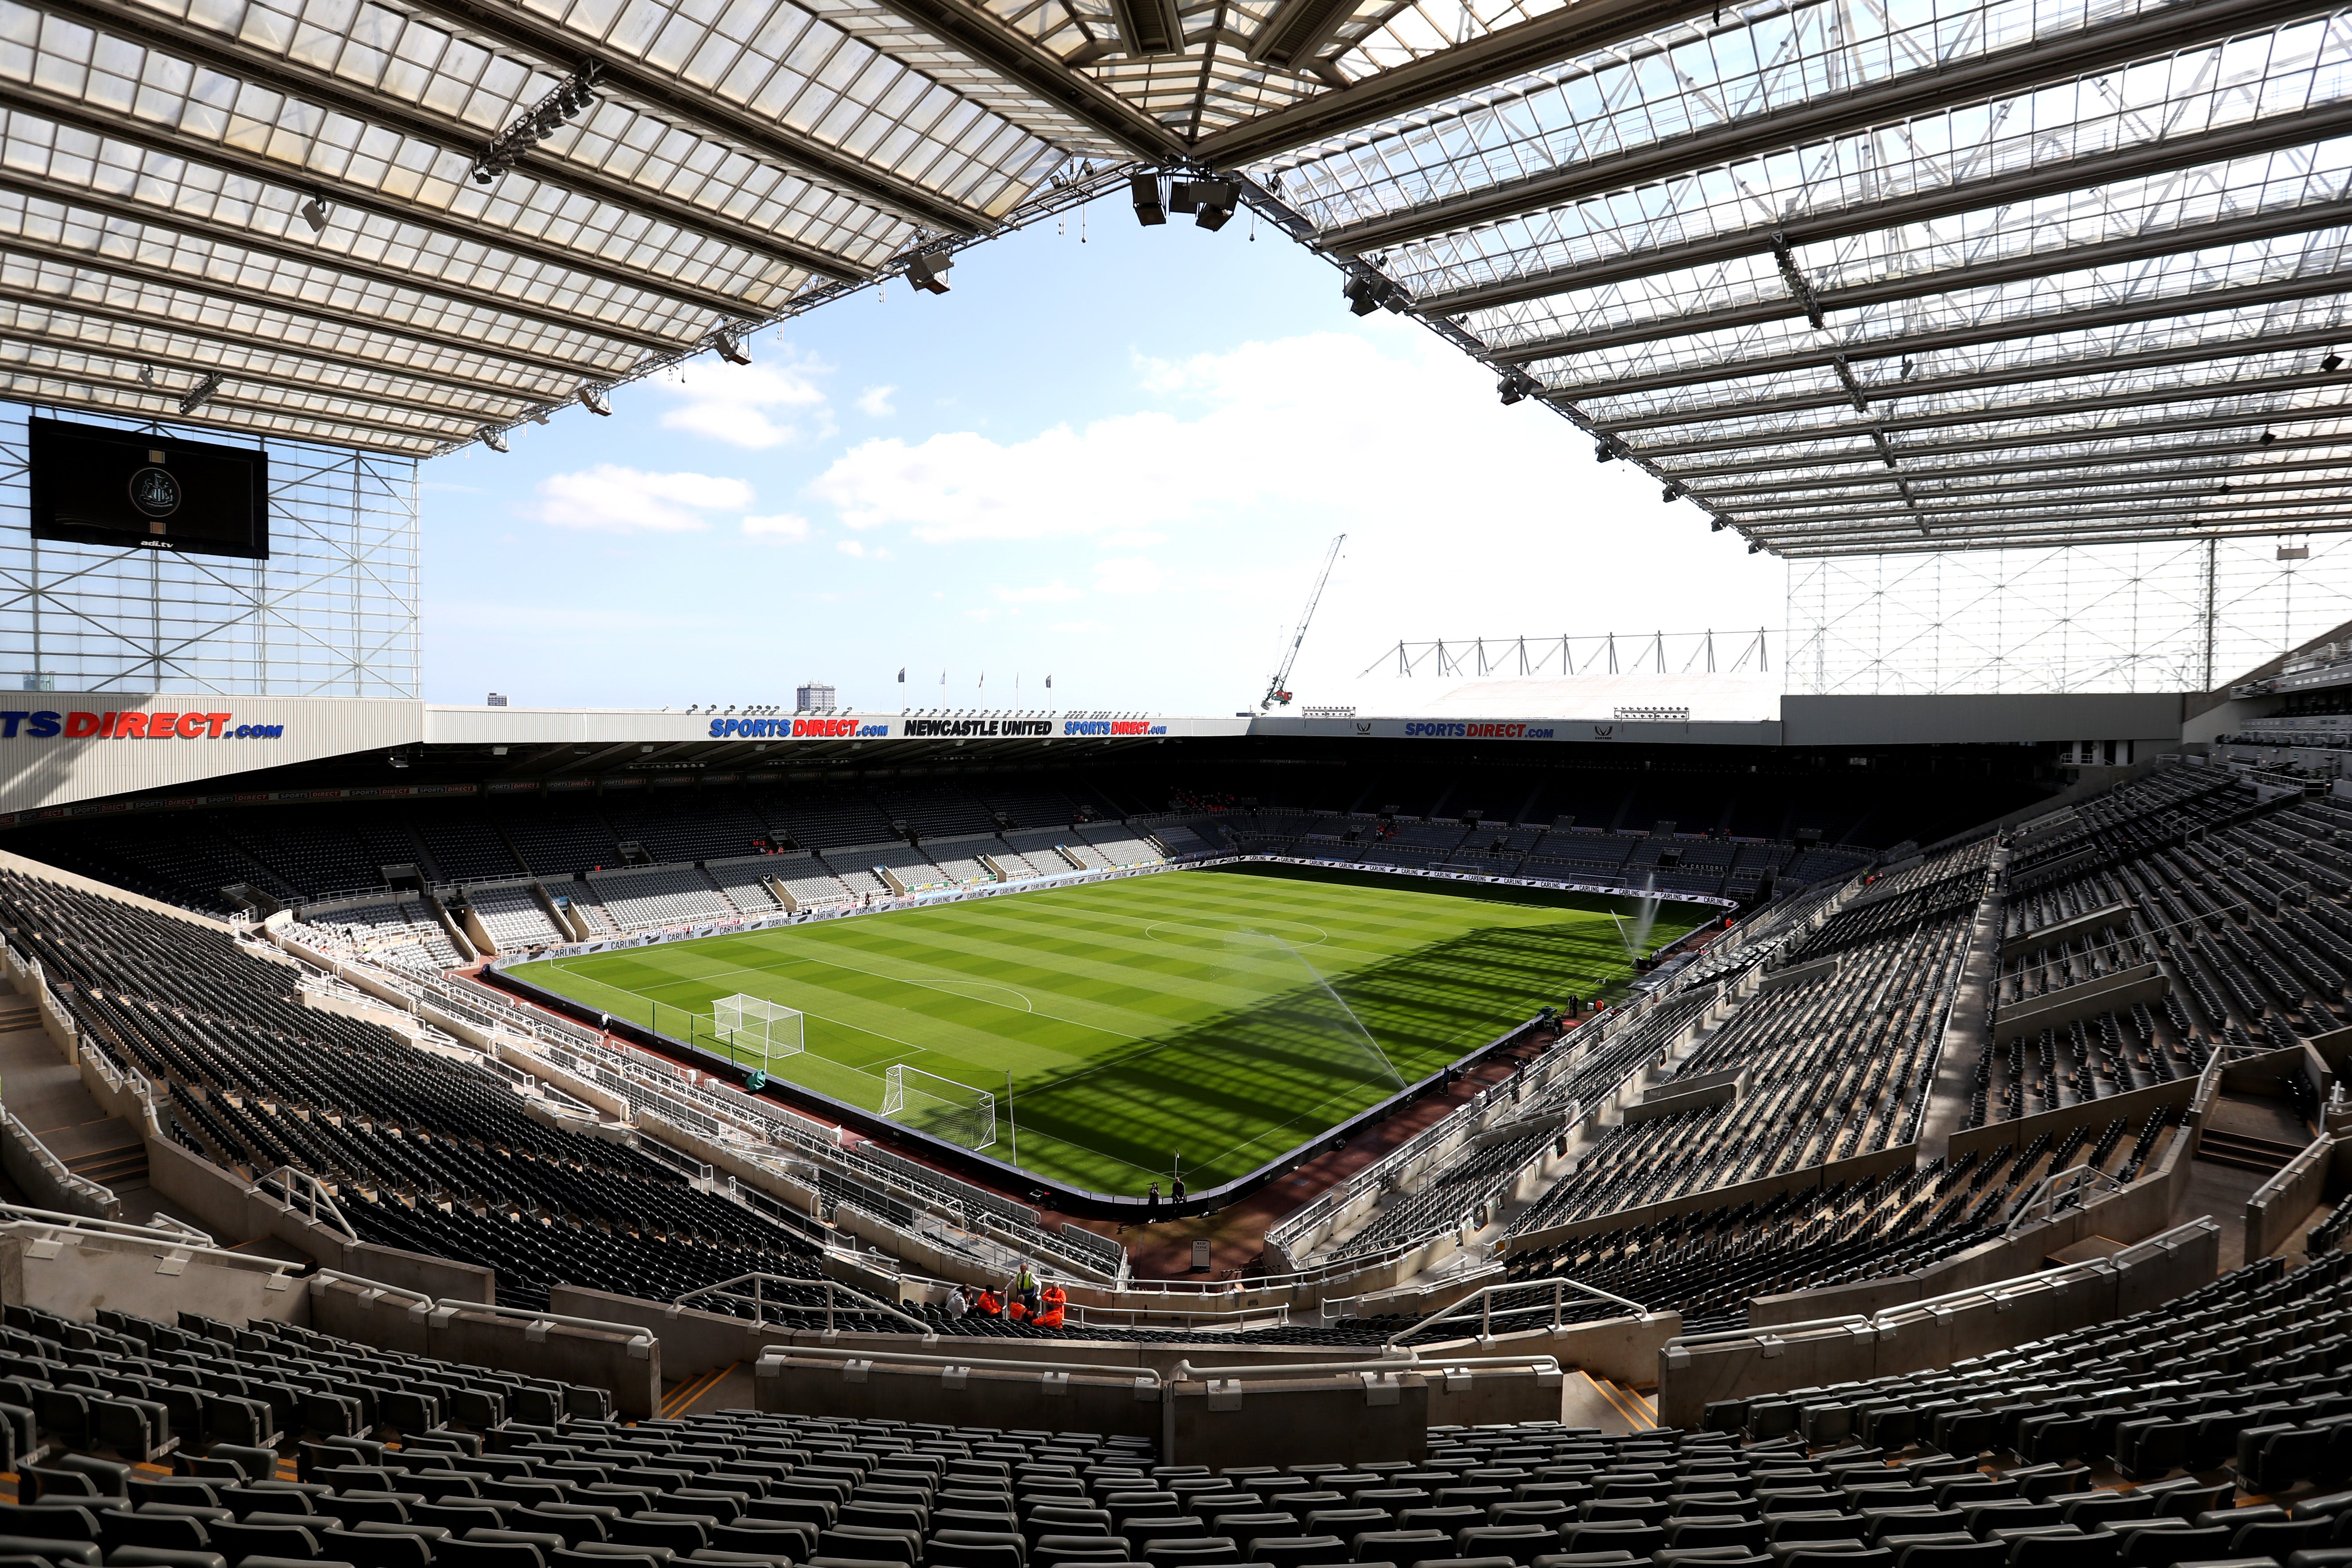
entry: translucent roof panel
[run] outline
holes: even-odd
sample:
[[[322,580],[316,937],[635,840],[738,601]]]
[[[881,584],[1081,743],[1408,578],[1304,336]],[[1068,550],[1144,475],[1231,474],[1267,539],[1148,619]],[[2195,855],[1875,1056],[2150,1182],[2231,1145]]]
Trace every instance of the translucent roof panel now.
[[[943,255],[1124,188],[1133,171],[1242,180],[1244,198],[1493,366],[1501,379],[1767,548],[1888,549],[1923,506],[1947,520],[1911,536],[1987,529],[2233,527],[2341,506],[2333,408],[2352,211],[2352,15],[2287,0],[1677,0],[1615,9],[1559,0],[0,0],[0,365],[22,396],[266,433],[423,455],[491,437]],[[2259,497],[2212,476],[2253,458],[2274,468]]]

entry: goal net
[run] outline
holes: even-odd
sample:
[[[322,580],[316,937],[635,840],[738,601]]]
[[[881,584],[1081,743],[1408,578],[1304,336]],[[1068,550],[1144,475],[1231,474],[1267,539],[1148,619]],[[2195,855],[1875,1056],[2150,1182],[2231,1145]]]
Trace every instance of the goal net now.
[[[986,1149],[997,1141],[996,1099],[991,1092],[899,1064],[886,1069],[882,1113],[911,1128],[973,1150]]]
[[[756,1053],[767,1060],[803,1053],[804,1047],[803,1013],[761,998],[740,993],[714,1002],[714,1034],[739,1053]]]

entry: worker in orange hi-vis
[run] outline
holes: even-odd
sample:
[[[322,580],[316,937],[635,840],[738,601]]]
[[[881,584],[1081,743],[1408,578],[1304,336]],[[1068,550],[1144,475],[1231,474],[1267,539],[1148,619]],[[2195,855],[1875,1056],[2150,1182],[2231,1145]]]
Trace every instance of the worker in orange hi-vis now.
[[[1034,1320],[1039,1327],[1057,1330],[1063,1326],[1067,1300],[1066,1291],[1057,1284],[1049,1282],[1044,1289],[1042,1294],[1042,1308]]]

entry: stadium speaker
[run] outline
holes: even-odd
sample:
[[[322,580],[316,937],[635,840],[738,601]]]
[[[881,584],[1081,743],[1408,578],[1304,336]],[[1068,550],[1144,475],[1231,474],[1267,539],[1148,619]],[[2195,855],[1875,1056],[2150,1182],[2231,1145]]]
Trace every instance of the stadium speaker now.
[[[2321,369],[2326,373],[2333,373],[2344,363],[2344,358],[2331,350],[2320,362]]]
[[[946,275],[952,268],[952,258],[944,256],[935,257],[918,253],[909,262],[907,272],[908,280],[916,289],[940,296],[950,291],[950,287]]]
[[[1196,205],[1196,226],[1213,232],[1222,228],[1234,216],[1238,201],[1238,185],[1232,181],[1204,181],[1192,183],[1190,188]]]
[[[1160,176],[1155,174],[1139,174],[1130,177],[1131,195],[1135,212],[1139,223],[1146,226],[1164,225],[1167,220],[1167,208],[1163,198]]]
[[[1343,286],[1343,294],[1349,303],[1351,313],[1360,317],[1370,314],[1385,303],[1392,290],[1392,287],[1386,279],[1370,273],[1350,273]]]

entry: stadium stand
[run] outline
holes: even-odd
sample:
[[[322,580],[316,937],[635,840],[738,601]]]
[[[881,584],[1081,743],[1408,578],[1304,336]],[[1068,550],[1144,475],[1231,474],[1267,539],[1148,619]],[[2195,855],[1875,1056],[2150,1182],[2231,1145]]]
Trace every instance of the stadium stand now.
[[[571,878],[592,869],[622,864],[623,857],[616,838],[603,818],[583,813],[551,815],[540,818],[510,817],[505,825],[508,839],[530,873],[543,878]]]
[[[710,880],[737,909],[748,914],[769,914],[782,908],[766,882],[772,878],[781,878],[787,863],[809,864],[805,858],[766,855],[743,858],[707,862],[703,869]]]
[[[2052,1177],[2089,1168],[2118,1195],[2176,1163],[2199,1127],[2179,1106],[2134,1107],[1942,1156],[1918,1150],[1938,1049],[1949,1027],[2000,1040],[1961,1127],[2200,1078],[2340,1026],[2352,924],[2335,911],[2352,897],[2352,809],[2228,769],[2171,767],[2002,835],[1967,835],[1923,852],[1906,843],[1771,905],[1675,963],[1269,1231],[1265,1268],[1347,1276],[1461,1247],[1492,1268],[1491,1333],[1604,1321],[1622,1310],[1605,1300],[1559,1305],[1562,1278],[1680,1317],[1687,1334],[1743,1326],[1752,1300],[1909,1278],[2000,1245],[2028,1213],[2050,1213]],[[302,1003],[322,975],[254,955],[228,936],[13,872],[0,879],[0,924],[43,968],[64,1012],[112,1070],[152,1080],[168,1138],[267,1192],[292,1193],[287,1171],[328,1184],[361,1239],[495,1269],[500,1301],[540,1311],[558,1283],[723,1311],[743,1310],[709,1288],[755,1271],[813,1305],[845,1215],[858,1215],[860,1245],[995,1278],[1029,1258],[1075,1281],[1117,1282],[1128,1266],[1117,1239],[1051,1222],[1035,1206],[673,1068],[401,955],[386,973],[421,1004],[514,1032],[551,1065],[817,1194],[807,1210],[701,1176],[699,1161],[644,1134],[592,1137],[586,1108],[472,1060]],[[561,883],[596,913],[641,929],[753,906],[722,892],[772,875],[843,901],[853,896],[811,854],[752,854],[713,868],[627,868]],[[1612,840],[1633,855],[1693,842],[1718,879],[1747,845],[1549,828],[1395,822],[1397,854],[1518,853],[1559,837]],[[1215,1331],[1220,1343],[1376,1346],[1417,1325],[1367,1300],[1353,1312]],[[1083,1320],[1062,1330],[955,1317],[919,1291],[899,1306],[941,1336],[1197,1342],[1201,1331]],[[355,904],[289,932],[354,958],[433,919],[412,897]],[[2019,1011],[2154,969],[2168,990],[2032,1031],[2006,1026]],[[554,931],[527,883],[468,889],[465,901],[497,942]],[[1154,850],[1177,825],[1047,828],[960,842],[1020,844]],[[1185,826],[1247,826],[1297,845],[1354,819],[1306,812],[1234,812]],[[2296,1069],[2275,1069],[2282,1124],[2318,1122],[2317,1088]],[[1971,951],[1986,958],[1981,1021],[1958,1009]],[[940,860],[900,841],[876,853],[944,878]],[[1889,1397],[1965,1396],[1924,1373]],[[908,1327],[877,1308],[844,1320],[878,1335]],[[2315,1250],[2352,1226],[2316,1212]]]
[[[690,923],[733,916],[739,912],[700,870],[690,867],[597,873],[585,879],[616,925],[625,931],[655,926]]]
[[[412,897],[377,901],[372,900],[332,906],[314,915],[314,921],[343,934],[363,954],[400,967],[448,968],[465,961],[435,915],[421,900]]]
[[[1975,1073],[1971,1125],[2071,1106],[2195,1076],[2217,1050],[2246,1055],[2289,1047],[2352,1018],[2345,995],[2352,943],[2352,864],[2335,844],[2352,832],[2352,812],[2333,802],[2263,787],[2220,770],[2176,769],[2123,787],[2021,835],[2011,851],[2003,913],[2006,956]],[[2290,1070],[2278,1080],[2281,1097],[2298,1105],[2316,1100],[2307,1077]],[[2072,996],[2116,995],[2113,1007],[2068,1005]]]
[[[418,837],[437,876],[444,880],[465,882],[511,878],[527,869],[497,826],[484,819],[444,818],[419,824]]]
[[[531,884],[474,887],[467,892],[467,901],[498,952],[509,952],[568,940],[553,924],[542,905],[538,889]]]
[[[612,800],[570,796],[373,806],[310,805],[206,811],[109,821],[104,834],[68,823],[19,830],[8,842],[28,856],[207,913],[289,907],[383,890],[387,867],[413,866],[428,888],[512,880],[528,873],[557,885],[590,871],[716,863],[789,850],[822,852],[863,897],[883,891],[862,875],[911,847],[892,825],[904,824],[921,857],[971,862],[988,853],[1016,877],[1069,872],[1057,844],[1096,869],[1234,849],[1367,865],[1612,882],[1748,900],[1766,891],[1846,877],[1885,853],[1867,843],[1800,842],[1790,836],[1808,812],[1753,784],[1781,836],[1730,838],[1723,828],[1657,835],[1662,810],[1689,795],[1682,784],[1636,783],[1610,791],[1604,808],[1516,822],[1502,815],[1433,820],[1362,803],[1299,809],[1139,779],[1059,776],[1056,787],[971,790],[949,781],[864,792],[842,785],[649,790]],[[1527,782],[1431,774],[1423,804],[1527,796]],[[918,879],[971,883],[987,876],[961,864]],[[1865,812],[1812,813],[1854,828]],[[1696,820],[1727,814],[1680,805]]]

